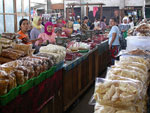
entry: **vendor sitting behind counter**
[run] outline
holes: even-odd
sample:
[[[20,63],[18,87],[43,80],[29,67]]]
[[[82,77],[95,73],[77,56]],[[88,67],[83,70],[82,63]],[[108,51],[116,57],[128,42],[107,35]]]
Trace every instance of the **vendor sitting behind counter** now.
[[[45,29],[44,33],[39,34],[38,39],[35,44],[37,46],[41,46],[43,44],[47,44],[47,42],[53,44],[55,44],[56,40],[55,41],[56,34],[54,32],[53,24],[51,22],[47,22],[45,25]]]
[[[31,44],[35,42],[36,41],[38,40],[30,40],[28,34],[29,25],[29,21],[26,19],[21,19],[19,23],[19,29],[20,27],[18,34],[21,36],[18,38],[22,40],[22,43],[27,44]]]
[[[89,28],[87,24],[88,22],[88,18],[89,17],[85,16],[81,25],[81,28],[80,28],[83,33],[85,33],[88,29],[89,31]]]

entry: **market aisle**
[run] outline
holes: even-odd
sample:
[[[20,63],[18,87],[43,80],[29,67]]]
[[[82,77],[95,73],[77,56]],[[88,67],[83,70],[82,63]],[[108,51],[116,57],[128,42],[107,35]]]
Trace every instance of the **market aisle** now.
[[[94,106],[89,105],[88,103],[93,94],[94,90],[94,85],[92,85],[87,92],[84,92],[86,93],[82,96],[81,96],[80,100],[79,100],[71,107],[73,108],[69,108],[71,109],[66,112],[67,113],[93,113],[94,109]]]
[[[72,106],[66,113],[93,113],[94,111],[94,106],[92,106],[88,104],[94,92],[95,84],[95,82],[85,93],[83,96],[82,95],[78,101],[75,101],[77,102],[73,105]],[[104,71],[104,73],[100,76],[104,78],[106,74],[106,71]]]

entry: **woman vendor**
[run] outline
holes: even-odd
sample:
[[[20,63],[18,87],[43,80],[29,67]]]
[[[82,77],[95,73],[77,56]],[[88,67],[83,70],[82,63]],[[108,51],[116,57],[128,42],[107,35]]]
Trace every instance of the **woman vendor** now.
[[[33,24],[32,22],[33,29],[31,31],[30,36],[31,40],[34,40],[38,38],[39,34],[44,32],[44,26],[42,24],[42,20],[40,16],[35,16],[33,19]]]
[[[29,21],[26,19],[21,19],[19,23],[19,29],[20,29],[18,33],[20,35],[19,39],[23,40],[22,41],[22,43],[27,44],[32,44],[32,42],[29,38],[28,33],[29,25]]]
[[[112,64],[113,64],[117,54],[118,54],[120,45],[119,39],[119,35],[120,33],[119,28],[115,25],[117,25],[117,20],[115,18],[111,18],[109,22],[111,29],[109,33],[109,48],[111,55]]]
[[[89,31],[89,28],[87,24],[88,22],[88,17],[86,15],[83,20],[83,23],[81,24],[81,28],[80,28],[82,32],[84,32],[85,33],[88,29]]]
[[[45,25],[45,27],[44,31],[45,29],[44,33],[39,34],[38,38],[38,42],[37,40],[35,44],[37,46],[40,46],[44,44],[44,45],[48,43],[55,44],[56,40],[55,41],[56,34],[54,32],[53,24],[51,22],[47,22]]]

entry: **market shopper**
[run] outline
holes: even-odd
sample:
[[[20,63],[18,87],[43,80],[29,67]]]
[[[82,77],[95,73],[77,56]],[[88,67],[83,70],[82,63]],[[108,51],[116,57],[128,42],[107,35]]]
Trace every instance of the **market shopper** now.
[[[88,29],[89,31],[89,28],[87,24],[89,20],[87,16],[85,16],[81,25],[81,28],[80,28],[83,33],[85,33]]]
[[[100,30],[100,21],[96,18],[94,22],[94,30]]]
[[[132,17],[129,17],[129,22],[130,28],[134,28],[134,23]]]
[[[57,18],[57,25],[56,26],[61,28],[65,26],[64,21],[63,23],[63,19],[64,18],[61,17]]]
[[[118,27],[116,26],[117,22],[118,21],[114,18],[111,18],[109,22],[111,29],[109,33],[109,49],[111,54],[112,64],[114,63],[115,57],[118,53],[119,51],[120,44],[119,40],[119,36],[120,32]]]
[[[100,22],[100,27],[103,33],[104,33],[107,27],[106,22],[106,18],[107,17],[103,16]]]
[[[119,28],[121,32],[120,41],[121,45],[121,49],[126,49],[127,44],[126,39],[128,31],[130,28],[130,26],[128,22],[129,22],[129,21],[128,17],[124,17],[123,19],[123,23],[119,25]]]
[[[55,41],[56,34],[54,32],[53,24],[51,22],[47,22],[45,25],[44,31],[45,29],[44,33],[39,34],[38,39],[40,40],[36,41],[35,45],[37,46],[41,46],[42,44],[45,45],[48,43],[55,44],[56,40]]]
[[[77,21],[80,25],[81,23],[80,16],[78,14],[77,19]]]
[[[26,19],[21,19],[19,23],[19,30],[18,34],[21,36],[18,38],[22,40],[22,43],[27,44],[32,44],[31,39],[30,41],[28,33],[29,27],[29,21]]]

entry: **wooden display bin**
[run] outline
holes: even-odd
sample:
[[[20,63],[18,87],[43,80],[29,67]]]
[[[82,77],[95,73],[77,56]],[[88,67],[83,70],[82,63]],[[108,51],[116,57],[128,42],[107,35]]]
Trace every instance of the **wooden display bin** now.
[[[95,72],[94,68],[95,66],[94,55],[92,52],[88,57],[79,64],[70,70],[68,71],[64,70],[63,75],[63,108],[65,112],[80,96],[91,86],[91,84],[94,82],[95,78]]]

